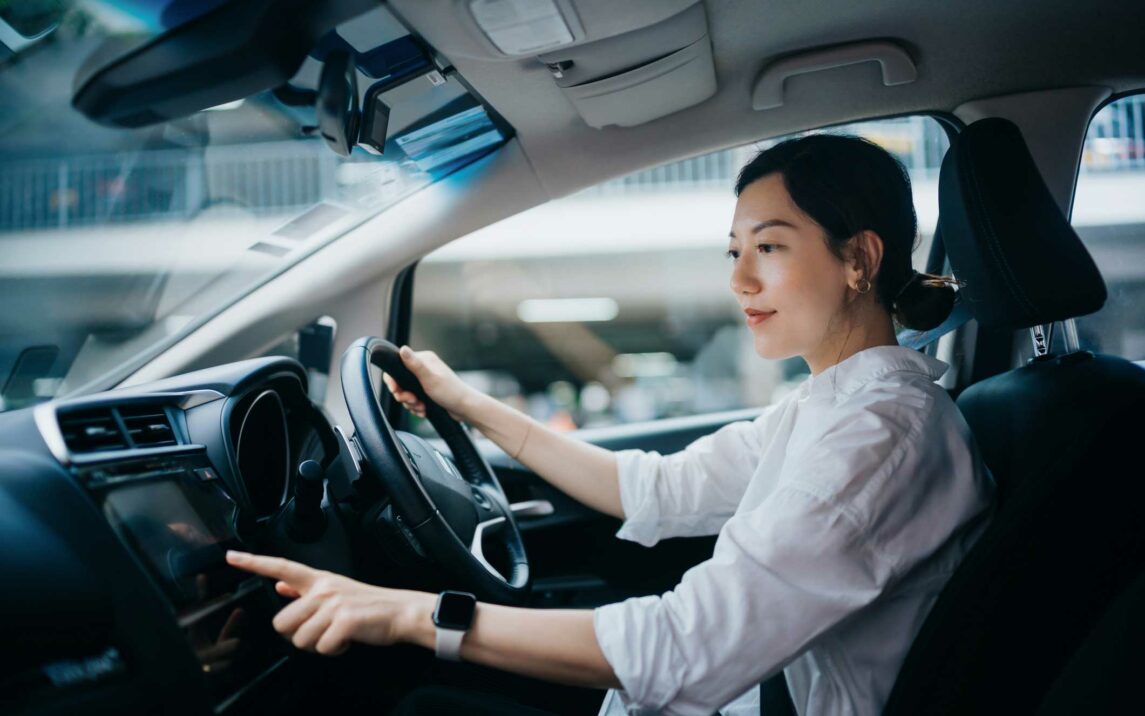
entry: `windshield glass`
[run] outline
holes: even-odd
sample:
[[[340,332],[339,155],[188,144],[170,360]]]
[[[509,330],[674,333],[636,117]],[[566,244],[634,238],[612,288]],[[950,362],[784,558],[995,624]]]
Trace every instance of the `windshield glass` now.
[[[448,70],[439,72],[426,51],[381,7],[344,24],[320,44],[344,47],[355,57],[360,95],[376,89],[389,111],[387,139],[381,156],[355,148],[348,158],[334,154],[319,135],[312,98],[323,65],[311,55],[288,85],[166,123],[133,130],[105,128],[84,117],[71,103],[76,76],[86,59],[115,39],[157,35],[176,18],[183,23],[195,13],[171,13],[164,3],[132,2],[31,2],[41,13],[17,13],[0,3],[0,155],[0,410],[18,408],[55,397],[109,388],[158,352],[231,303],[318,248],[426,186],[501,145],[509,133]],[[401,80],[378,69],[387,57],[403,57]],[[190,4],[209,9],[223,3]]]

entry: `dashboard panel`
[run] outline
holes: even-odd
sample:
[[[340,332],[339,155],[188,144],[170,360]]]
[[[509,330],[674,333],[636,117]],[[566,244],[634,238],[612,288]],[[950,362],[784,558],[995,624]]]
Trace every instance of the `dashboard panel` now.
[[[1,551],[0,581],[17,588],[2,590],[0,640],[7,647],[0,676],[1,711],[8,713],[68,713],[109,710],[226,713],[272,679],[290,659],[288,644],[272,630],[271,617],[283,604],[269,582],[226,566],[226,548],[258,548],[281,538],[283,518],[290,513],[295,468],[306,459],[336,470],[341,446],[323,414],[308,401],[304,369],[292,360],[268,357],[197,372],[143,387],[49,403],[0,416],[0,543],[24,547]]]

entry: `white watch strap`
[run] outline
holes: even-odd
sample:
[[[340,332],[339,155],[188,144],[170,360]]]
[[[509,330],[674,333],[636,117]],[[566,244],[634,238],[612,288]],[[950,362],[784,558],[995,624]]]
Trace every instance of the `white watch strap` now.
[[[460,655],[461,643],[467,631],[462,630],[446,629],[436,626],[435,654],[438,658],[450,661],[461,661]]]

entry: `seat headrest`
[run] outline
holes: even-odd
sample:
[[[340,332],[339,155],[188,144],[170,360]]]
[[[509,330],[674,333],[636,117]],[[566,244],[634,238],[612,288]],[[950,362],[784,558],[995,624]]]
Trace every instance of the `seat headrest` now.
[[[1002,118],[986,118],[969,125],[953,140],[941,166],[939,189],[941,234],[955,275],[966,282],[959,293],[981,326],[1019,329],[1085,315],[1100,309],[1108,296],[1103,279],[1088,251],[1052,198],[1015,123]]]

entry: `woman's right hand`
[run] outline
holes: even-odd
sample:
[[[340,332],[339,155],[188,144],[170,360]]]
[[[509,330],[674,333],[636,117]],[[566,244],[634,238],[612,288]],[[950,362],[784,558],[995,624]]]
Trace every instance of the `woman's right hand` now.
[[[477,391],[466,384],[432,351],[414,351],[407,346],[402,346],[399,353],[403,363],[418,379],[427,396],[443,408],[456,420],[466,420],[465,411]],[[420,417],[425,417],[425,405],[413,392],[404,389],[388,374],[384,374],[383,379],[392,395],[409,410]]]

